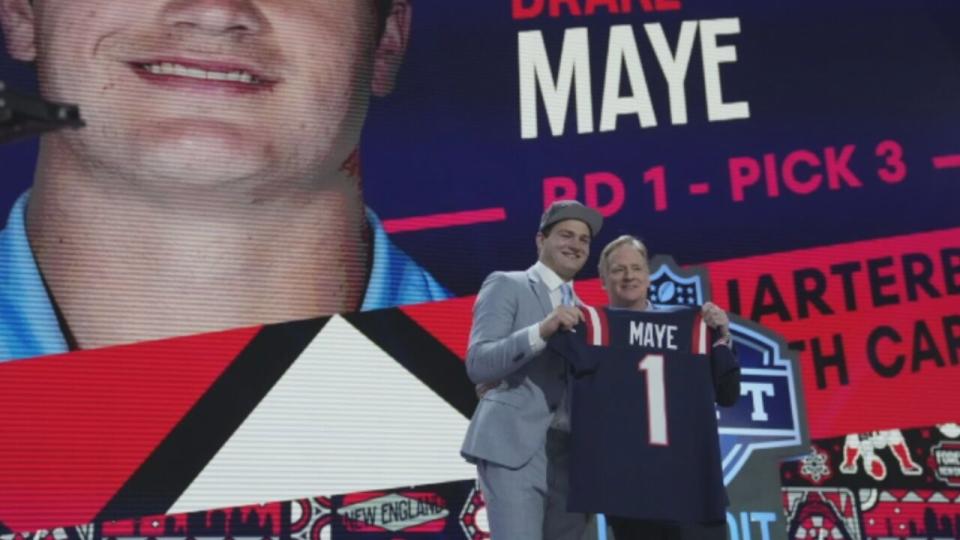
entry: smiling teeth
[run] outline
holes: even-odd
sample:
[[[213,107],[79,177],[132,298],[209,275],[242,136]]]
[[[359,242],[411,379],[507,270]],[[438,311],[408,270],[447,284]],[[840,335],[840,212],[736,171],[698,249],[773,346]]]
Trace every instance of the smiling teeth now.
[[[147,64],[143,65],[144,69],[155,75],[168,75],[203,80],[207,80],[231,82],[237,82],[245,84],[258,84],[260,81],[254,76],[248,72],[240,71],[221,72],[219,71],[209,71],[197,68],[193,68],[171,63],[162,63],[158,64]]]

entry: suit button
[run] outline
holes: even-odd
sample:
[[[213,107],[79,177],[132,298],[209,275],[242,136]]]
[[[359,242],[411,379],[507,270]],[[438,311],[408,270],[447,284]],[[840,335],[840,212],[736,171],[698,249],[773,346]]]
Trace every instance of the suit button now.
[[[554,413],[557,409],[558,407],[555,405],[553,405],[549,407],[549,411],[552,413]]]

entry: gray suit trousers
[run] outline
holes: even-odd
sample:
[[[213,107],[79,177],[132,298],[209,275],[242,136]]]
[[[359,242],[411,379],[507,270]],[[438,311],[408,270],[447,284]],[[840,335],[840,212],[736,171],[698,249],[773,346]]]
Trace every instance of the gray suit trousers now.
[[[478,474],[480,485],[487,507],[492,540],[582,540],[588,523],[588,515],[566,512],[566,502],[569,486],[567,470],[569,458],[569,434],[550,429],[545,447],[538,450],[528,462],[519,468],[513,469],[482,460],[478,462]]]

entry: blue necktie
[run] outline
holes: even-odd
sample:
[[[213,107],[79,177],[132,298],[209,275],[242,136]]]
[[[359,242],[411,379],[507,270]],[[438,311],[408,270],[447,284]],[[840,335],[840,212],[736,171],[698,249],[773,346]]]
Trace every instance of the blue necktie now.
[[[568,306],[573,306],[575,305],[571,286],[568,282],[561,285],[561,305]]]

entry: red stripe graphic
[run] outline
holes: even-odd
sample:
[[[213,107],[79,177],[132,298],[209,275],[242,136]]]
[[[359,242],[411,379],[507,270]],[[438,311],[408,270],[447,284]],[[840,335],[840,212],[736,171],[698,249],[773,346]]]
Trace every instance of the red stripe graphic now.
[[[950,155],[934,156],[932,159],[934,168],[939,169],[956,168],[960,168],[960,154],[954,154]]]
[[[601,341],[603,346],[610,346],[609,327],[607,315],[605,308],[597,308],[596,311],[598,315],[600,325],[602,333],[601,337]]]
[[[690,184],[689,189],[689,193],[692,195],[705,195],[710,193],[710,183],[703,182],[699,183]]]
[[[421,216],[384,220],[383,224],[385,231],[389,234],[419,231],[424,230],[445,228],[468,225],[505,221],[507,217],[505,207],[492,208],[444,213]]]
[[[428,332],[462,360],[466,359],[469,337],[472,321],[472,307],[475,301],[476,296],[468,296],[445,301],[405,306],[399,309],[403,312]]]
[[[0,522],[14,531],[31,531],[56,525],[72,525],[90,522],[259,331],[258,327],[189,337],[10,362],[0,367],[0,422],[6,443],[0,446],[0,476],[4,485],[0,492]]]
[[[800,363],[811,437],[820,438],[900,427],[932,425],[955,420],[960,403],[960,319],[960,227],[934,232],[901,236],[738,259],[708,264],[715,302],[780,333],[800,348]]]

